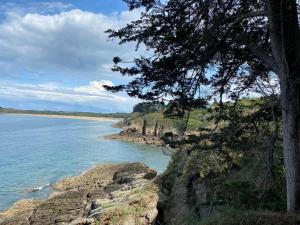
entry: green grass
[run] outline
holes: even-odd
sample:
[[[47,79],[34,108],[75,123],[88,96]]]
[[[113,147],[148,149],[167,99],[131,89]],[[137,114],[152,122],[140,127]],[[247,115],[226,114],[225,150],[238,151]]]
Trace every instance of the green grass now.
[[[176,133],[184,128],[186,124],[187,118],[171,118],[167,117],[162,113],[164,112],[153,112],[155,113],[150,113],[143,115],[144,114],[135,113],[131,114],[130,118],[128,119],[130,120],[132,125],[138,127],[136,128],[141,128],[143,125],[144,120],[146,120],[148,129],[154,129],[156,123],[158,123],[159,128],[163,124],[165,132],[166,131],[171,131]],[[198,131],[200,127],[204,127],[211,123],[208,120],[209,115],[205,110],[201,109],[195,109],[191,111],[188,121],[187,127],[187,131],[192,133]]]
[[[101,204],[102,208],[105,209],[113,207],[115,205],[111,202],[109,202]]]

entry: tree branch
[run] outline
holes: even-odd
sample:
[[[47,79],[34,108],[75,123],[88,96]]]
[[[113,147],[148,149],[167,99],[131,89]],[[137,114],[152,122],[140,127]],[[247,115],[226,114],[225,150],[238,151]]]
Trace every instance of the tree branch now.
[[[250,40],[248,40],[245,44],[247,47],[251,52],[251,53],[257,57],[258,57],[267,65],[276,73],[279,74],[278,72],[278,68],[276,62],[273,57],[269,55],[260,47],[257,44]]]
[[[245,18],[260,17],[267,17],[267,11],[257,11],[255,12],[251,12],[241,15],[240,20],[247,19]]]
[[[242,35],[238,35],[237,38],[237,40],[243,44],[250,50],[253,55],[257,57],[261,60],[268,66],[278,75],[280,75],[278,67],[274,58],[268,54],[267,54],[265,50],[259,46],[254,42],[250,39]]]

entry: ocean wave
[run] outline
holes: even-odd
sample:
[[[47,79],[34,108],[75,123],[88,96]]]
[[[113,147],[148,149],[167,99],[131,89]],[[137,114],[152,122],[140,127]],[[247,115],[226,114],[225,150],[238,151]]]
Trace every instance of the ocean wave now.
[[[43,185],[30,189],[29,192],[36,192],[42,190],[46,188],[51,187],[51,185],[52,184],[48,183]]]

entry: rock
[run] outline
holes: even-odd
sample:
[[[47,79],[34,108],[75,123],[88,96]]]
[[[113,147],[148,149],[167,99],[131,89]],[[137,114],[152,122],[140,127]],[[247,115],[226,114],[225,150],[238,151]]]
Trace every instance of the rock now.
[[[97,200],[93,200],[91,204],[91,210],[93,210],[100,207],[102,203],[103,202],[99,199],[95,199]]]
[[[71,225],[93,225],[95,221],[94,220],[93,218],[83,219],[84,218],[81,218],[77,219],[73,221],[70,223],[68,224]]]
[[[191,198],[188,198],[194,193],[190,193],[189,186],[186,177],[182,175],[186,170],[187,172],[186,163],[189,155],[187,153],[184,149],[179,149],[181,150],[177,151],[175,156],[178,161],[175,160],[171,162],[174,169],[175,167],[174,171],[167,170],[164,174],[161,175],[159,179],[162,183],[160,189],[162,193],[159,193],[160,199],[158,203],[158,206],[162,213],[161,215],[164,224],[169,225],[180,225],[185,224],[184,219],[189,214],[191,207],[190,209],[189,205]],[[170,181],[173,183],[170,185]]]
[[[168,197],[168,196],[161,192],[158,193],[159,197],[158,206],[157,204],[158,209],[162,209],[167,207]]]
[[[151,134],[143,135],[136,130],[136,128],[124,128],[124,130],[117,134],[109,135],[104,137],[105,139],[118,140],[129,142],[133,142],[134,143],[150,145],[159,146],[164,146],[166,145],[163,139],[159,138],[161,137],[154,136]]]
[[[144,179],[150,180],[156,177],[157,176],[157,172],[154,170],[150,170],[145,174]]]
[[[129,134],[133,134],[137,132],[138,131],[137,128],[133,127],[129,128],[128,127],[125,131],[125,133],[131,135]]]
[[[55,220],[55,224],[58,223],[68,223],[68,222],[73,220],[77,218],[74,217],[69,215],[61,215],[63,216],[58,216]]]
[[[116,165],[107,164],[98,166],[80,176],[64,179],[54,185],[56,192],[43,201],[21,201],[17,203],[10,209],[0,214],[0,225],[84,225],[149,225],[153,224],[158,213],[156,208],[158,200],[158,186],[151,180],[156,177],[156,172],[145,165],[140,163],[125,163]]]
[[[30,225],[29,217],[31,216],[36,206],[40,205],[40,201],[34,200],[21,200],[13,205],[12,207],[4,212],[0,213],[0,224],[3,225]]]

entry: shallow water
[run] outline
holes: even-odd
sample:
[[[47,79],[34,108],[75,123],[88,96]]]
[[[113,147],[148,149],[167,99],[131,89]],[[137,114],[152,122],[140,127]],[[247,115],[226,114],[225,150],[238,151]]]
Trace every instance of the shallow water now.
[[[119,132],[120,129],[111,127],[114,122],[104,121],[92,121],[73,119],[39,117],[18,115],[2,114],[0,117],[0,210],[7,208],[20,199],[37,198],[46,198],[51,191],[47,184],[52,184],[65,177],[77,175],[94,166],[101,163],[138,162],[144,162],[161,173],[167,167],[170,157],[164,154],[162,148],[141,145],[111,140],[105,140],[103,136]],[[41,190],[30,194],[28,190],[40,187]]]

